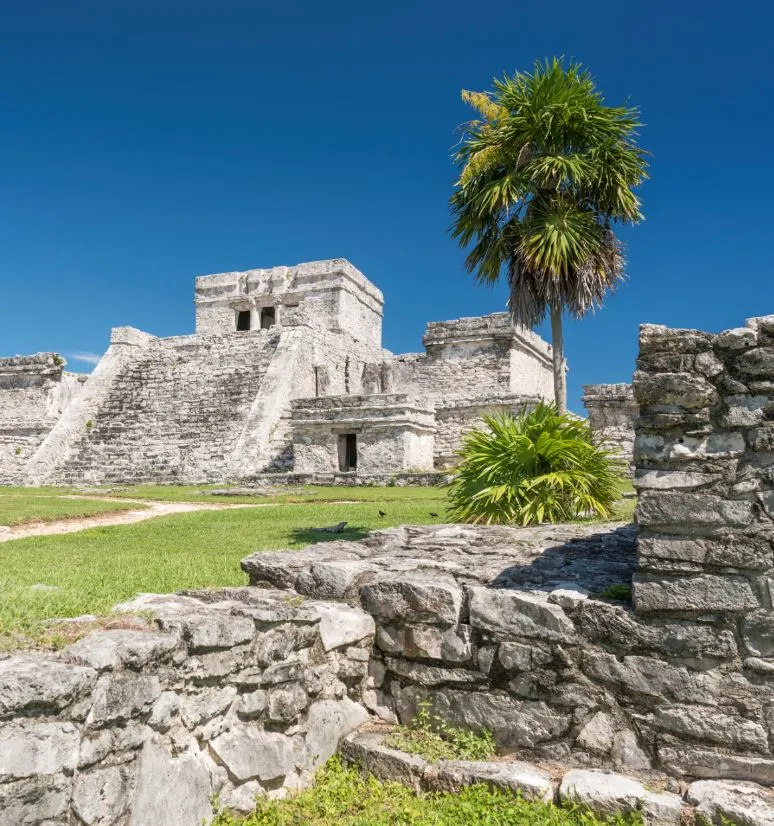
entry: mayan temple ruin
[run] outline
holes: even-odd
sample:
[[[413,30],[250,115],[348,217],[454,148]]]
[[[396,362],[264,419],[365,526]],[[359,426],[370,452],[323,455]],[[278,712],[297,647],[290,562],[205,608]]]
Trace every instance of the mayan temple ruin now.
[[[53,353],[0,359],[0,483],[56,484],[154,481],[199,483],[227,479],[250,479],[262,473],[285,471],[330,482],[339,473],[364,478],[442,469],[452,464],[462,436],[487,411],[520,408],[552,396],[551,347],[534,332],[513,327],[506,313],[429,323],[423,339],[425,352],[394,355],[382,347],[383,296],[379,289],[345,259],[210,275],[195,279],[196,328],[194,334],[159,338],[131,327],[113,328],[109,348],[89,378],[64,372],[64,359]]]

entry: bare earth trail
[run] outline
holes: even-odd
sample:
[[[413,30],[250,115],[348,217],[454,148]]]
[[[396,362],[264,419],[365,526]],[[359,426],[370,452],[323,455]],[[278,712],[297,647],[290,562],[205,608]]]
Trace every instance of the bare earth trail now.
[[[162,516],[205,510],[223,510],[244,508],[273,507],[276,503],[236,504],[219,504],[184,502],[161,502],[150,500],[100,497],[100,501],[130,502],[144,505],[143,509],[129,510],[84,517],[68,518],[50,522],[37,521],[9,527],[0,526],[0,542],[35,536],[64,534],[76,532],[96,527],[101,527],[131,524]],[[62,498],[88,499],[92,497],[67,496]]]

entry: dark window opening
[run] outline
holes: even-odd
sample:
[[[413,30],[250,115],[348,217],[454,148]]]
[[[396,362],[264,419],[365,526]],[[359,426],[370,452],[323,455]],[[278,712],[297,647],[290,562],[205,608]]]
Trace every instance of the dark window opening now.
[[[260,329],[268,329],[275,325],[276,321],[276,311],[274,307],[266,307],[261,309],[260,318]]]
[[[249,331],[251,328],[251,314],[249,310],[238,311],[236,326],[237,331]]]
[[[357,438],[356,434],[343,434],[338,437],[339,469],[342,472],[356,471],[357,467]]]

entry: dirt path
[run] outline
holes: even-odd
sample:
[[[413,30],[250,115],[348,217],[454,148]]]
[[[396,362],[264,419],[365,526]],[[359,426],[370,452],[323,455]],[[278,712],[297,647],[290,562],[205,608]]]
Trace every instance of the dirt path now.
[[[204,510],[220,510],[261,507],[271,507],[275,503],[237,504],[223,504],[172,502],[161,502],[150,500],[116,498],[107,501],[130,502],[145,505],[143,509],[129,510],[110,513],[97,514],[92,516],[68,518],[49,522],[36,521],[10,527],[0,526],[0,542],[33,536],[66,534],[80,531],[95,527],[131,524],[166,515]],[[71,496],[66,498],[88,498]]]

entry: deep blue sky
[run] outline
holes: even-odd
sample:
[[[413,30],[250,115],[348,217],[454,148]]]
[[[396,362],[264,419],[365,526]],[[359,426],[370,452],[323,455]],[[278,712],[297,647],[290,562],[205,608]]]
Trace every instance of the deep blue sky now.
[[[455,173],[449,160],[457,126],[471,115],[459,100],[460,88],[486,89],[495,75],[531,66],[533,59],[563,53],[589,65],[611,104],[630,100],[643,110],[642,145],[653,153],[652,178],[641,190],[647,221],[628,232],[629,280],[599,313],[569,327],[570,403],[577,409],[582,383],[630,379],[641,321],[714,330],[740,325],[745,317],[774,312],[772,153],[774,146],[774,13],[767,3],[676,0],[477,4],[468,2],[264,2],[141,0],[125,3],[0,0],[0,356],[39,351],[102,353],[112,326],[133,325],[161,336],[192,331],[194,275],[336,257],[349,259],[386,293],[385,346],[397,352],[418,350],[425,322],[504,309],[505,290],[479,288],[463,270],[463,254],[449,238],[447,203]],[[91,368],[70,359],[72,369]]]

